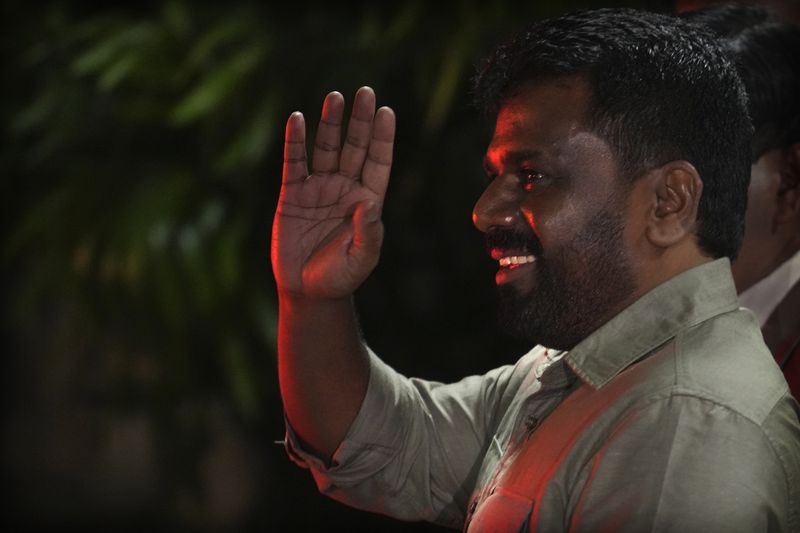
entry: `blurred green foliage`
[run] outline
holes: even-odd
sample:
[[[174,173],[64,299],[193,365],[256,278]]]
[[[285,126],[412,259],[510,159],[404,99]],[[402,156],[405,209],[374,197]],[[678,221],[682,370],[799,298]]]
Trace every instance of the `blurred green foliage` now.
[[[330,515],[299,516],[297,483],[313,491],[306,474],[292,469],[292,479],[273,478],[284,452],[267,447],[283,433],[275,367],[277,308],[269,261],[269,232],[279,186],[284,120],[298,108],[313,126],[324,94],[339,89],[349,101],[358,85],[374,86],[380,105],[392,105],[399,118],[396,157],[385,214],[387,232],[382,264],[357,296],[366,337],[382,356],[404,372],[449,380],[514,359],[524,347],[493,334],[492,273],[478,233],[471,227],[470,210],[482,187],[481,157],[490,132],[469,105],[468,81],[476,61],[501,37],[529,20],[592,4],[585,2],[401,2],[311,6],[249,2],[210,3],[174,0],[115,6],[53,1],[37,6],[15,3],[5,7],[2,171],[4,323],[12,340],[6,391],[10,419],[40,420],[30,439],[49,436],[49,413],[80,405],[111,420],[123,413],[142,413],[154,425],[158,489],[142,503],[151,516],[184,525],[210,512],[202,506],[210,491],[196,472],[209,445],[214,410],[222,406],[233,425],[265,459],[259,463],[254,502],[227,523],[323,526]],[[30,488],[18,512],[24,520],[39,505],[62,517]],[[4,457],[19,479],[30,474],[25,465],[35,464],[35,446],[28,456]],[[194,504],[181,504],[177,494],[182,486],[194,487]],[[13,451],[25,448],[25,435],[11,440]],[[32,478],[47,483],[46,468]],[[15,435],[21,423],[8,423]]]

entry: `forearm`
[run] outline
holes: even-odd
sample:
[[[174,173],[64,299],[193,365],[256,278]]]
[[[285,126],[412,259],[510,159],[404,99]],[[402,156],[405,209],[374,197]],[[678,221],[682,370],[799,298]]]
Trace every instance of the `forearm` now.
[[[286,415],[295,432],[309,449],[326,459],[330,458],[343,439],[358,412],[366,392],[369,379],[369,358],[360,338],[353,304],[350,298],[335,300],[310,300],[283,295],[280,297],[279,316],[278,357],[280,387]]]

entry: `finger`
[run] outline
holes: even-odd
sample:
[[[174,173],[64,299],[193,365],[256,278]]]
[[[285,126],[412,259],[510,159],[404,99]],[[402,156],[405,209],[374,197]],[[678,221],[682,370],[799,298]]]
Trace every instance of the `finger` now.
[[[346,140],[342,149],[339,170],[341,174],[356,179],[360,176],[369,145],[375,112],[375,93],[370,87],[361,87],[356,93],[350,119],[348,123]]]
[[[308,173],[305,142],[305,122],[302,113],[298,112],[293,112],[287,121],[285,136],[283,175],[282,179],[284,184],[289,184],[302,181],[307,177]]]
[[[361,273],[359,282],[363,282],[378,263],[384,232],[383,225],[380,219],[380,208],[374,201],[360,202],[356,207],[353,217],[354,232],[351,245],[348,251],[348,257],[351,267],[351,271]]]
[[[326,96],[318,129],[316,134],[314,147],[312,155],[312,169],[314,173],[332,173],[338,170],[341,145],[341,127],[343,118],[344,104],[343,96],[339,93],[334,91]]]
[[[382,107],[377,111],[374,121],[372,134],[365,163],[362,172],[362,184],[376,193],[382,203],[387,187],[391,169],[396,121],[394,112],[389,107]]]

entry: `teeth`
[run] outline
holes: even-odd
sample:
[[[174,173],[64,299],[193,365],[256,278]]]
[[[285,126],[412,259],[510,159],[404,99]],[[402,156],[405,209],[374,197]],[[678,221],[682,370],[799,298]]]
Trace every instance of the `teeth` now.
[[[499,261],[500,266],[504,267],[512,265],[519,265],[534,262],[535,258],[532,254],[527,256],[510,256],[501,258]]]

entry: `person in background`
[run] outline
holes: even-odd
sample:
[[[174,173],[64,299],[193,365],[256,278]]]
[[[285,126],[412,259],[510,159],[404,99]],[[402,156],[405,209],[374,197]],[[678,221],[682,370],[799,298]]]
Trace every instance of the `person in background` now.
[[[361,338],[352,295],[378,264],[383,235],[381,219],[392,162],[396,116],[367,87],[358,90],[344,135],[344,98],[335,91],[326,96],[310,162],[306,157],[305,118],[294,112],[287,122],[283,182],[273,227],[272,263],[279,295],[278,368],[287,426],[286,445],[291,458],[311,471],[320,491],[349,505],[406,520],[426,520],[472,532],[541,531],[797,531],[800,527],[800,424],[797,407],[751,313],[740,310],[728,260],[736,256],[742,238],[749,176],[751,130],[744,89],[733,67],[708,34],[676,17],[626,9],[601,9],[573,13],[535,23],[490,54],[476,76],[472,93],[495,127],[483,161],[488,182],[473,211],[474,224],[485,234],[488,253],[496,263],[501,325],[535,347],[515,363],[449,384],[405,377],[384,363]],[[452,187],[460,187],[464,176],[451,176]],[[424,356],[459,357],[457,351]]]
[[[719,5],[681,14],[688,21],[702,24],[711,29],[736,66],[749,98],[749,111],[754,127],[751,175],[744,237],[738,258],[733,262],[732,269],[741,305],[752,310],[759,321],[765,341],[783,372],[795,398],[800,396],[800,28],[782,20],[765,8],[757,5]]]

